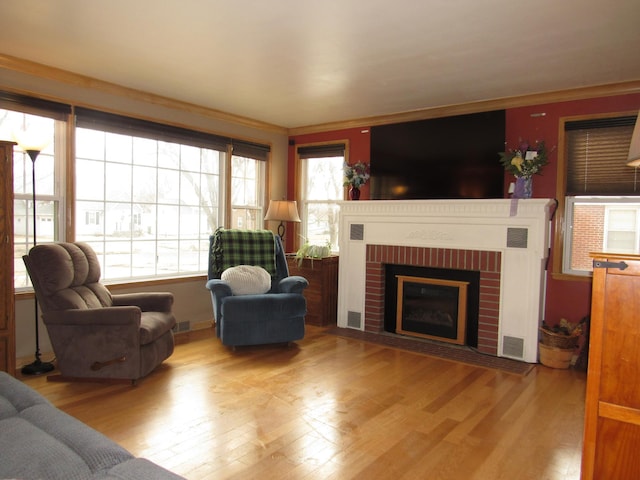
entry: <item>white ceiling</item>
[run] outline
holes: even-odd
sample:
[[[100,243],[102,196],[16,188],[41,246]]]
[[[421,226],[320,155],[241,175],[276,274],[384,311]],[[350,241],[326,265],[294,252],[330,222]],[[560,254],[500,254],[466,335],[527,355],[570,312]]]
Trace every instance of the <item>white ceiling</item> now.
[[[136,89],[289,128],[393,114],[429,108],[640,79],[640,0],[193,0],[0,0],[0,53],[26,59]]]

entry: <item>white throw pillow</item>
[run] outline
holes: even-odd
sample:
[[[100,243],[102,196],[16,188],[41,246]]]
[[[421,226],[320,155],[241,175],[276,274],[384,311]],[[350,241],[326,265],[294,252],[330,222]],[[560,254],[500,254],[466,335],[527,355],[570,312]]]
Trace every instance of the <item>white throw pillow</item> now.
[[[220,279],[228,283],[234,295],[264,294],[270,290],[271,286],[271,276],[265,269],[259,266],[244,265],[240,265],[224,270]]]

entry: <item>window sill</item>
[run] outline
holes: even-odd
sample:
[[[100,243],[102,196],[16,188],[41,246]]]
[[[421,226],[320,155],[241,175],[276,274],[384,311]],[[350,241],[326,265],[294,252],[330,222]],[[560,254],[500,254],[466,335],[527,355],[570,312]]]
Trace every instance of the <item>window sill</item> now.
[[[569,274],[552,272],[552,279],[555,280],[563,281],[586,282],[592,282],[592,276],[590,275],[585,276],[581,275],[573,275]]]
[[[148,279],[136,281],[109,282],[107,281],[100,282],[110,290],[116,290],[129,289],[139,287],[153,286],[180,283],[187,283],[197,281],[205,282],[207,278],[207,274],[198,274],[188,276],[172,277],[153,279]],[[16,299],[28,299],[34,297],[33,289],[27,288],[15,292],[14,295]]]

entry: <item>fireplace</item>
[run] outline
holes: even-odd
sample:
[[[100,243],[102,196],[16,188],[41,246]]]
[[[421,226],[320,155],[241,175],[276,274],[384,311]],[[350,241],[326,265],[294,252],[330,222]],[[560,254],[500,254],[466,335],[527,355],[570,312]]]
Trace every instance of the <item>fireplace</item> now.
[[[397,276],[398,286],[396,308],[396,333],[439,340],[461,345],[465,343],[466,322],[467,282],[461,282],[418,277]]]
[[[480,352],[537,363],[538,329],[543,319],[544,303],[545,268],[549,242],[549,217],[553,201],[544,199],[511,200],[496,199],[492,200],[446,200],[368,201],[346,202],[341,204],[339,230],[340,262],[338,288],[338,326],[378,333],[387,331],[388,308],[397,310],[397,302],[390,307],[386,298],[385,269],[392,265],[475,272],[478,282],[477,324],[470,324],[468,311],[464,344],[475,345]]]
[[[455,270],[406,265],[386,264],[384,268],[384,330],[387,332],[432,339],[460,345],[478,346],[478,324],[480,271]]]

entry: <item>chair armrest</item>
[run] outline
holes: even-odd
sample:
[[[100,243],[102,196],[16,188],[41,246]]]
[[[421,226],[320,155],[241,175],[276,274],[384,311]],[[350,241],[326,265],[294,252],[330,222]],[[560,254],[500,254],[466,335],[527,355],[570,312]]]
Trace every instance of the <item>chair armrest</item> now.
[[[308,287],[308,281],[304,277],[296,275],[282,278],[278,284],[278,289],[279,293],[293,293],[302,294],[304,289]]]
[[[219,297],[232,296],[232,292],[231,288],[228,283],[222,280],[218,279],[209,279],[206,284],[206,288],[210,290],[212,294],[213,294]]]
[[[73,325],[76,327],[93,327],[97,325],[113,326],[120,325],[130,325],[139,329],[141,320],[141,309],[135,306],[116,306],[114,307],[97,308],[84,310],[66,310],[52,311],[48,312],[43,315],[45,324],[54,325]]]
[[[142,311],[171,312],[172,307],[174,300],[173,294],[169,292],[136,292],[138,293],[117,294],[112,296],[113,306],[138,306]]]

